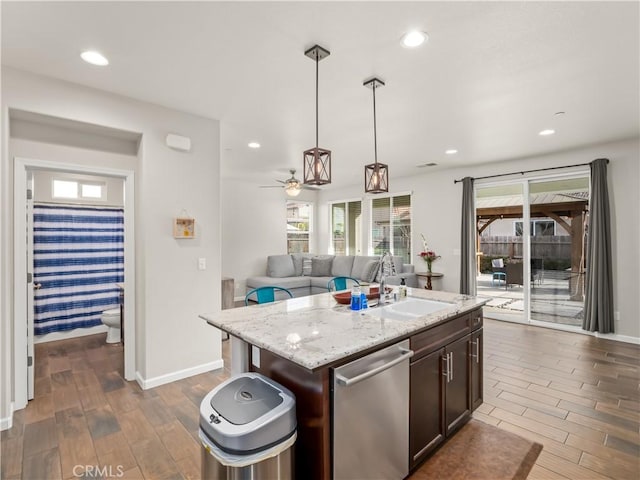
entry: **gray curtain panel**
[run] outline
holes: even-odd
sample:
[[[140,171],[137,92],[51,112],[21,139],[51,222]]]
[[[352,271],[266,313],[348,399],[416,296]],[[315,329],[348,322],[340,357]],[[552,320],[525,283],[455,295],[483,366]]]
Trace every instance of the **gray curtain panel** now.
[[[590,211],[589,216],[587,246],[587,260],[585,284],[586,290],[584,316],[582,328],[591,332],[614,333],[612,261],[611,254],[611,235],[609,201],[607,181],[607,169],[608,159],[598,159],[591,162],[591,197],[589,207]]]
[[[460,294],[476,295],[476,218],[474,200],[474,189],[473,178],[469,177],[465,177],[462,181],[463,186],[462,205],[461,246],[461,263],[460,286]]]

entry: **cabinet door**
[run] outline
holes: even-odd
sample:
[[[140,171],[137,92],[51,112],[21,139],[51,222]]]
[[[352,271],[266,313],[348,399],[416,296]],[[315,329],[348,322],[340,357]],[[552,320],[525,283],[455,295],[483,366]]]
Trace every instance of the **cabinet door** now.
[[[479,407],[483,402],[483,329],[479,329],[471,334],[471,339],[469,343],[470,371],[470,380],[471,384],[470,388],[471,404],[472,411]]]
[[[469,374],[469,358],[468,354],[470,338],[470,334],[444,347],[445,349],[445,358],[448,358],[446,367],[448,368],[449,374],[445,382],[445,416],[446,434],[447,436],[459,427],[466,421],[466,417],[470,415]]]
[[[444,440],[444,426],[442,414],[444,402],[444,379],[442,366],[444,357],[444,350],[440,349],[422,358],[411,365],[410,370],[410,455],[409,462],[412,468],[416,465],[437,446]]]

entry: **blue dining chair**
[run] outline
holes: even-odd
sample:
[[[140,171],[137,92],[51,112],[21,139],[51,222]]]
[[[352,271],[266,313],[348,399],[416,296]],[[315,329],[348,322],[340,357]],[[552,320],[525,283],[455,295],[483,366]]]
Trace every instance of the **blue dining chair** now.
[[[256,299],[258,304],[273,302],[275,299],[275,295],[276,291],[281,291],[288,295],[289,298],[293,298],[293,294],[287,289],[282,287],[274,286],[263,286],[254,289],[248,292],[245,297],[245,305],[249,305],[249,297],[255,294]]]
[[[331,279],[328,283],[327,288],[329,292],[333,291],[346,290],[349,285],[349,289],[353,284],[360,285],[360,282],[356,279],[351,277],[345,276],[339,276]]]

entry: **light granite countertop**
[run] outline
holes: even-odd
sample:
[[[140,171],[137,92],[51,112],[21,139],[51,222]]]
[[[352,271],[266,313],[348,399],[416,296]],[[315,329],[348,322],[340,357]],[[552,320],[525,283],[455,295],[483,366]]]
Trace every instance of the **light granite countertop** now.
[[[485,304],[488,299],[447,292],[408,288],[409,299],[414,297],[448,303],[449,307],[434,313],[415,318],[398,320],[376,316],[374,310],[381,308],[375,307],[362,311],[351,311],[348,305],[339,305],[330,293],[314,295],[210,313],[204,313],[199,316],[212,325],[255,346],[265,349],[310,370],[314,370],[337,362],[346,357],[379,345],[404,337],[452,317],[475,309]]]

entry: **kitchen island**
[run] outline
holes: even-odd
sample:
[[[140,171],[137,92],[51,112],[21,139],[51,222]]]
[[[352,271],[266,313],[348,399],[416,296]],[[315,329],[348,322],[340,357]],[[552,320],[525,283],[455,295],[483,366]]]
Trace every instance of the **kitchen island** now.
[[[232,363],[243,369],[260,372],[289,388],[297,397],[298,439],[296,446],[296,470],[299,478],[332,478],[332,434],[334,369],[407,339],[412,352],[410,371],[409,405],[407,465],[412,470],[440,444],[468,420],[472,410],[482,402],[482,306],[487,300],[446,292],[409,289],[409,297],[389,306],[371,308],[361,312],[353,312],[345,305],[338,305],[331,294],[322,294],[200,315],[210,324],[230,334],[233,342]],[[432,313],[421,314],[419,299],[431,301],[439,309]]]

